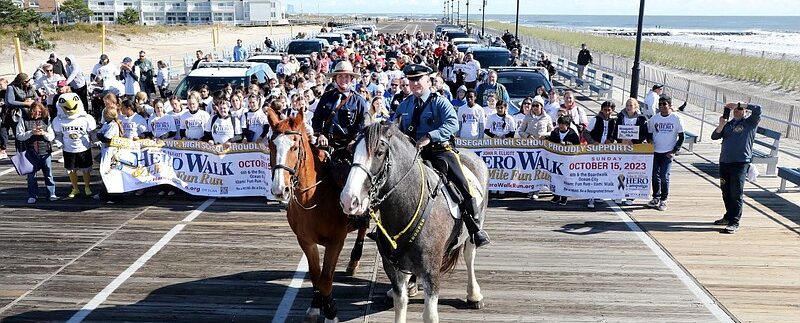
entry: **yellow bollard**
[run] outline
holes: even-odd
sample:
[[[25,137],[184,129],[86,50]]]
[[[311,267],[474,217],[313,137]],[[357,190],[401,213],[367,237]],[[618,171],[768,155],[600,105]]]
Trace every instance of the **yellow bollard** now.
[[[14,37],[15,50],[17,66],[18,68],[18,73],[22,73],[24,69],[23,68],[23,64],[22,59],[20,42],[18,37]]]
[[[216,31],[215,26],[212,25],[212,46],[214,50],[215,52],[216,50],[217,44],[216,35]]]
[[[105,54],[106,38],[106,27],[104,23],[102,26],[101,24],[101,54]]]

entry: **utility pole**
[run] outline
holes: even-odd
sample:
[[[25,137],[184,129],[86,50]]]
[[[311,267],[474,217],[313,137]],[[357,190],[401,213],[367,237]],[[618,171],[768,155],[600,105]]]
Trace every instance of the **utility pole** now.
[[[518,36],[519,18],[519,13],[520,1],[518,0],[516,2],[516,9],[515,28],[515,39],[519,39]]]
[[[450,7],[451,5],[450,12],[450,24],[451,24],[455,21],[454,14],[455,11],[454,10],[455,3],[454,0],[450,0]]]
[[[457,19],[457,23],[456,25],[460,26],[460,0],[457,0],[457,8],[456,13]]]
[[[470,34],[469,19],[469,0],[467,0],[466,3],[466,29],[468,34]]]
[[[640,58],[641,42],[645,0],[640,0],[640,4],[638,21],[634,63],[632,69],[631,79],[630,96],[632,98],[638,98],[638,92],[640,69]]]
[[[487,0],[483,0],[482,10],[481,27],[481,38],[483,38],[485,34],[485,9],[487,4]]]

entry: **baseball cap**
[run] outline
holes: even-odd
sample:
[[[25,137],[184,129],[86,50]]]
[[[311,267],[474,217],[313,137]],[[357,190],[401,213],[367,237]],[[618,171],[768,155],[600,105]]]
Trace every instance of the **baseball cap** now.
[[[103,60],[107,60],[109,59],[108,55],[104,54],[101,54],[100,57],[101,62]]]
[[[122,62],[123,63],[128,63],[132,62],[132,59],[129,57],[125,57]]]
[[[659,83],[657,83],[653,85],[652,90],[656,90],[664,87],[664,85]]]

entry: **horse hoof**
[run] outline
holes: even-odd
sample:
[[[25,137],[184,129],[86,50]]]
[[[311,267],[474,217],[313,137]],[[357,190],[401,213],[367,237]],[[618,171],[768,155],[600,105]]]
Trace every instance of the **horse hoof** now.
[[[345,273],[346,273],[347,276],[354,276],[358,271],[360,267],[359,263],[354,263],[356,264],[350,265],[348,266]]]
[[[466,303],[468,309],[483,309],[485,306],[485,304],[483,300],[477,301],[471,301],[467,300]]]

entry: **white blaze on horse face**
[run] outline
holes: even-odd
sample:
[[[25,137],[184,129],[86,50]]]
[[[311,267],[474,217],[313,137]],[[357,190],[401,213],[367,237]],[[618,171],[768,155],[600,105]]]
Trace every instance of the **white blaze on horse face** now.
[[[288,172],[284,169],[278,168],[273,171],[274,178],[272,180],[271,191],[274,197],[282,201],[287,201],[289,197],[287,193],[290,188],[287,182],[286,176]],[[276,151],[276,158],[275,165],[281,165],[291,167],[287,162],[288,155],[290,150],[293,145],[293,142],[289,136],[285,135],[278,135],[273,141]]]
[[[365,183],[368,179],[368,174],[362,169],[358,167],[352,167],[350,171],[345,185],[340,196],[340,203],[344,212],[349,215],[360,215],[364,213],[369,204]],[[361,164],[368,168],[370,159],[367,150],[365,141],[361,140],[357,145],[354,153],[353,164]]]

